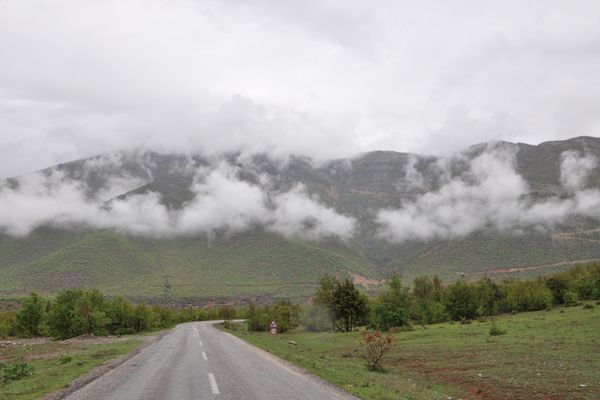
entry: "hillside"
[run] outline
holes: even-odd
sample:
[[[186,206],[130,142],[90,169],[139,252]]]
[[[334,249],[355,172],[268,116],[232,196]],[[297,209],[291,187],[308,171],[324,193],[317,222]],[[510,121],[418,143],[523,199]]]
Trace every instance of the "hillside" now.
[[[381,236],[374,218],[377,210],[399,207],[440,190],[450,179],[467,183],[471,178],[470,163],[483,153],[495,148],[507,149],[516,155],[516,171],[526,182],[532,199],[566,199],[569,195],[561,181],[561,162],[565,151],[576,151],[600,158],[600,138],[582,137],[533,145],[505,143],[474,145],[458,157],[445,158],[381,151],[319,164],[300,156],[281,161],[262,154],[247,157],[237,154],[214,156],[166,154],[138,152],[104,156],[62,164],[30,175],[50,177],[59,172],[63,180],[82,183],[86,199],[104,202],[107,208],[150,193],[157,193],[168,214],[187,208],[198,195],[198,172],[224,165],[235,172],[235,180],[251,187],[269,187],[268,207],[284,198],[278,195],[302,185],[309,197],[338,213],[356,219],[354,235],[343,238],[327,235],[315,237],[287,233],[282,230],[266,229],[254,220],[239,229],[216,228],[209,232],[186,231],[180,234],[166,236],[158,222],[148,235],[105,226],[45,223],[25,233],[0,232],[0,294],[7,296],[35,290],[49,293],[71,286],[95,286],[111,294],[123,294],[133,297],[156,298],[160,294],[165,273],[170,275],[176,297],[183,299],[203,299],[227,297],[259,298],[265,296],[303,297],[312,292],[318,277],[326,273],[381,279],[395,272],[408,280],[419,274],[436,273],[449,280],[463,274],[477,276],[488,273],[502,277],[518,273],[535,274],[556,269],[573,260],[600,259],[600,224],[594,215],[574,216],[541,230],[536,224],[517,230],[500,231],[486,226],[459,236],[437,236],[391,241]],[[587,188],[600,188],[600,173],[595,167],[588,177]],[[17,190],[23,184],[20,177],[6,180],[0,187]],[[297,229],[309,231],[320,221],[304,218]],[[226,221],[226,227],[235,226],[235,214],[218,216]],[[245,213],[244,198],[240,202],[238,213]],[[152,221],[153,215],[142,213],[142,219]]]

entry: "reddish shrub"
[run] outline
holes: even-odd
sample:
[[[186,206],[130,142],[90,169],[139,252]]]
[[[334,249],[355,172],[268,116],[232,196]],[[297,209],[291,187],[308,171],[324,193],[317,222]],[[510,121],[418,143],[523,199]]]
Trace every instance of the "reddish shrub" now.
[[[364,356],[367,362],[367,367],[372,370],[381,370],[380,363],[385,354],[389,352],[395,345],[395,338],[392,334],[382,335],[381,331],[374,331],[374,332],[367,330],[362,333],[362,338],[361,343],[365,351]]]

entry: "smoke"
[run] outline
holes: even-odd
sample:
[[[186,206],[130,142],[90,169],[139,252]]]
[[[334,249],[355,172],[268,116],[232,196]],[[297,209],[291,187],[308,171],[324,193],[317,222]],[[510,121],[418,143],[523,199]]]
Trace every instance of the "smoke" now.
[[[464,237],[477,231],[491,229],[503,232],[516,232],[526,228],[552,229],[573,217],[600,217],[600,192],[596,189],[584,189],[589,173],[596,166],[597,160],[588,154],[584,156],[571,151],[561,154],[560,181],[569,195],[566,199],[555,197],[536,202],[529,194],[528,182],[516,172],[516,152],[506,148],[487,151],[473,159],[466,174],[449,180],[437,191],[424,194],[415,200],[406,203],[398,209],[383,209],[376,214],[376,222],[380,225],[379,235],[393,242],[401,242],[412,239],[427,240],[434,238],[450,239]],[[443,176],[449,176],[451,172],[446,172]]]
[[[224,162],[212,167],[196,168],[194,181],[190,188],[194,197],[179,209],[170,208],[164,204],[159,193],[151,192],[130,195],[113,199],[114,195],[137,188],[145,181],[132,175],[116,176],[106,175],[104,183],[94,196],[89,195],[90,189],[80,180],[72,179],[63,171],[53,170],[46,174],[38,173],[19,178],[15,186],[6,185],[0,189],[0,231],[16,236],[24,236],[39,226],[46,225],[61,227],[83,226],[91,228],[106,228],[132,234],[156,236],[202,233],[210,234],[219,231],[235,232],[244,230],[256,225],[261,225],[274,232],[314,240],[333,235],[346,238],[352,234],[355,222],[353,218],[339,214],[321,203],[318,197],[310,196],[301,185],[282,193],[270,191],[267,178],[262,176],[257,184],[238,179],[238,169]],[[109,164],[98,160],[86,166],[88,172],[111,171],[106,167],[120,160],[110,160]],[[182,167],[190,171],[190,164]]]

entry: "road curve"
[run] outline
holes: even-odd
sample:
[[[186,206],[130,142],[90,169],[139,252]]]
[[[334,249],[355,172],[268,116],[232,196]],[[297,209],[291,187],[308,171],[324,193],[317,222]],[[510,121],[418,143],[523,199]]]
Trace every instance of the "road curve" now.
[[[273,400],[290,399],[309,400],[332,399],[352,399],[356,398],[289,364],[231,335],[213,327],[214,322],[184,323],[124,363],[67,397],[68,400],[104,400],[108,399],[123,400],[179,400],[190,399]]]

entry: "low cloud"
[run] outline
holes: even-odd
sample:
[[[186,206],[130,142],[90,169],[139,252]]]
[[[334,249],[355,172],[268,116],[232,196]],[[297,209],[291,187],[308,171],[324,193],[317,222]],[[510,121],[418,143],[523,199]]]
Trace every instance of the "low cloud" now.
[[[435,238],[451,239],[464,237],[477,231],[492,229],[503,232],[515,232],[528,228],[552,229],[574,217],[600,217],[600,191],[596,189],[584,189],[590,171],[595,167],[597,162],[595,158],[570,151],[562,154],[560,181],[569,195],[566,199],[556,197],[536,202],[529,194],[528,182],[516,172],[516,152],[506,148],[487,151],[473,159],[466,174],[449,180],[438,190],[424,194],[415,200],[405,203],[401,208],[380,210],[375,217],[380,227],[379,235],[392,242],[402,242],[408,240],[427,240]]]
[[[352,234],[355,222],[354,218],[342,215],[322,204],[317,197],[309,195],[301,185],[286,192],[274,192],[268,188],[268,178],[262,177],[258,180],[264,184],[255,184],[239,179],[236,168],[223,162],[214,167],[198,168],[195,172],[196,176],[190,188],[195,197],[178,209],[170,208],[163,203],[160,194],[156,192],[129,195],[125,197],[113,198],[120,190],[136,188],[142,182],[139,177],[116,176],[105,176],[105,184],[90,198],[89,189],[81,180],[72,179],[63,171],[54,170],[30,175],[17,179],[15,185],[6,184],[0,188],[0,231],[16,236],[24,236],[43,224],[68,228],[74,226],[114,229],[125,233],[156,236],[203,233],[211,234],[217,231],[238,232],[259,224],[274,232],[314,240],[329,236],[348,237]],[[96,162],[106,171],[106,166],[101,160]]]
[[[560,180],[564,187],[571,192],[574,193],[582,189],[585,185],[591,172],[598,164],[598,160],[595,156],[588,154],[584,156],[574,151],[566,151],[561,154],[561,171]]]

